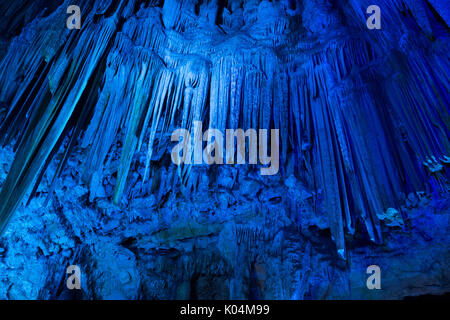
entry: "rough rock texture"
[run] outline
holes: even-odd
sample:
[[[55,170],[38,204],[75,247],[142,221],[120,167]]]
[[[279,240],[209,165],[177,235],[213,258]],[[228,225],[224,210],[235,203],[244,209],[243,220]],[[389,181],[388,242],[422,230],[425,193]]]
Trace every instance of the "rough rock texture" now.
[[[45,0],[16,2],[0,1],[0,8],[7,18],[0,23],[0,90],[2,159],[0,211],[0,298],[88,298],[154,299],[192,298],[243,299],[397,298],[425,294],[442,294],[449,290],[449,154],[448,5],[445,1],[381,0],[382,30],[367,30],[365,9],[372,3],[365,0],[237,1],[56,1]],[[197,119],[209,128],[280,129],[280,173],[274,176],[260,176],[256,165],[173,165],[170,159],[170,134],[178,127],[190,129]],[[83,272],[81,293],[65,289],[66,268],[69,264],[79,264]],[[366,268],[373,263],[382,267],[382,291],[366,289]],[[82,10],[82,30],[66,29],[67,6],[77,4]]]

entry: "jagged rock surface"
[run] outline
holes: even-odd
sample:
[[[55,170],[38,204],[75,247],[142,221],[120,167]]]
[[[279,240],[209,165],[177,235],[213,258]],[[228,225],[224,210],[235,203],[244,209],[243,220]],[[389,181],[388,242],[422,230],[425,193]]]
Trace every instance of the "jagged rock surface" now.
[[[9,18],[1,23],[0,64],[0,100],[3,119],[0,132],[3,145],[14,148],[14,162],[9,148],[2,151],[8,165],[0,194],[0,230],[4,229],[0,250],[1,285],[0,297],[59,298],[68,294],[62,281],[67,263],[85,264],[83,298],[265,298],[276,299],[381,297],[365,289],[365,268],[373,262],[389,270],[383,297],[401,298],[407,295],[444,292],[449,289],[448,204],[449,109],[448,8],[439,1],[379,1],[383,18],[382,30],[367,31],[365,10],[371,1],[136,1],[41,1],[36,5],[25,1],[26,13],[9,1],[0,1]],[[255,166],[174,166],[170,161],[170,135],[178,126],[190,130],[196,119],[223,132],[228,128],[280,129],[281,170],[278,176],[259,177]],[[82,30],[65,29],[66,9],[71,3],[82,7]],[[399,265],[405,265],[404,283],[399,281]],[[419,281],[418,289],[408,287]]]

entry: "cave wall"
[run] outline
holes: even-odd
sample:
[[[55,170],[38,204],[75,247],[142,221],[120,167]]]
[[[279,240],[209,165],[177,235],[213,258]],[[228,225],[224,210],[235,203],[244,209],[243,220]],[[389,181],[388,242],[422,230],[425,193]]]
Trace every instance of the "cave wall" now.
[[[368,1],[257,1],[51,1],[0,1],[0,7],[7,18],[0,23],[0,90],[2,159],[3,167],[0,200],[0,269],[3,276],[0,296],[11,298],[74,298],[64,287],[64,270],[71,263],[82,265],[85,274],[82,291],[75,298],[233,298],[237,299],[402,298],[409,295],[448,292],[448,215],[449,111],[448,4],[444,1],[377,1],[382,17],[382,30],[368,30],[366,25]],[[260,176],[260,165],[174,165],[170,158],[172,132],[181,127],[193,132],[195,121],[201,121],[205,129],[279,129],[280,171],[274,176]],[[367,292],[365,268],[374,263],[388,270],[384,292]],[[82,9],[82,29],[68,30],[66,8],[74,3]]]

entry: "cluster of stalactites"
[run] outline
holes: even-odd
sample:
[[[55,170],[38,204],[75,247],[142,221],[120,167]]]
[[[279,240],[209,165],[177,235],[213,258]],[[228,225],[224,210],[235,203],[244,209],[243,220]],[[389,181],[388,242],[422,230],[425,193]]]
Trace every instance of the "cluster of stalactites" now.
[[[146,147],[146,161],[141,183],[147,182],[151,172],[151,161],[156,151],[167,147],[167,137],[177,127],[190,131],[194,121],[200,121],[223,132],[228,128],[280,129],[281,175],[295,175],[324,197],[321,213],[327,215],[328,223],[340,254],[345,257],[344,232],[352,233],[360,223],[374,242],[382,242],[381,228],[377,216],[388,208],[400,206],[401,194],[422,190],[429,181],[436,190],[445,191],[449,148],[448,81],[449,62],[444,52],[448,45],[426,37],[440,30],[433,16],[437,12],[447,19],[439,1],[432,2],[435,11],[407,0],[418,15],[416,37],[397,34],[399,28],[376,33],[355,28],[356,21],[365,26],[365,6],[352,0],[350,8],[335,9],[327,0],[304,1],[294,6],[290,1],[229,1],[222,9],[217,1],[202,2],[174,0],[165,1],[161,7],[143,4],[137,1],[79,1],[85,15],[81,31],[70,31],[64,28],[66,3],[47,16],[33,20],[11,44],[0,65],[0,99],[9,105],[1,130],[3,143],[17,143],[16,157],[0,195],[0,230],[4,227],[30,186],[37,184],[54,154],[62,150],[64,155],[56,173],[60,174],[73,148],[79,143],[86,152],[82,178],[90,186],[92,199],[117,141],[121,140],[120,158],[113,200],[120,204],[135,153]],[[401,25],[406,31],[411,22],[399,13],[399,1],[382,1],[384,26]],[[178,171],[183,184],[190,185],[191,166],[181,166]],[[434,50],[420,43],[439,42]],[[298,32],[294,27],[300,20],[303,24]],[[69,142],[62,147],[65,136],[69,136]],[[295,166],[286,166],[292,158]],[[343,21],[353,21],[344,26]]]

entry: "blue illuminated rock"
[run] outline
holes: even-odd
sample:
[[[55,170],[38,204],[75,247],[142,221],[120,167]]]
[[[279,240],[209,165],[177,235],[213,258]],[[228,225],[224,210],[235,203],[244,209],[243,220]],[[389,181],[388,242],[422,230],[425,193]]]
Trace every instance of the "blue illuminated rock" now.
[[[249,299],[402,298],[408,295],[441,294],[449,290],[449,188],[450,124],[449,111],[448,6],[444,1],[378,0],[381,11],[381,30],[366,29],[368,0],[351,0],[343,3],[326,0],[268,0],[64,1],[0,1],[0,11],[6,13],[0,24],[0,177],[0,298],[168,299],[183,298]],[[192,132],[195,121],[225,133],[225,129],[279,129],[280,170],[276,176],[261,176],[259,165],[176,165],[171,162],[172,132],[179,127]],[[382,292],[369,291],[365,286],[366,268],[371,264],[380,265],[386,278]],[[79,294],[67,290],[64,279],[67,265],[79,264],[85,276]],[[66,29],[67,7],[74,4],[82,9],[82,29]]]

